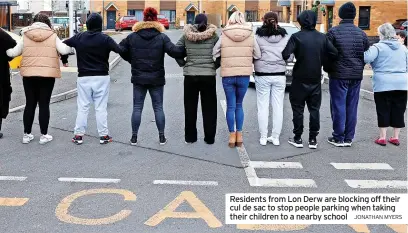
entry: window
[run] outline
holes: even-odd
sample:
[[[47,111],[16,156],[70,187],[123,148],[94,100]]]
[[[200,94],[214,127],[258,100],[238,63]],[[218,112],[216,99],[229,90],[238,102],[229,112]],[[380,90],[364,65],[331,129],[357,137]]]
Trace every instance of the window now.
[[[143,21],[143,10],[128,10],[128,15],[131,16],[135,16],[136,20],[139,21]]]
[[[258,20],[258,12],[256,11],[246,11],[246,21],[249,22],[257,22]]]
[[[359,9],[359,19],[358,24],[359,28],[363,29],[364,30],[368,30],[370,27],[370,15],[371,7],[367,6],[360,6]]]
[[[176,19],[176,11],[174,10],[161,10],[160,13],[162,15],[169,20],[170,23],[175,23]]]
[[[297,16],[299,16],[301,14],[302,10],[301,5],[297,5],[296,10],[296,19],[297,21]]]

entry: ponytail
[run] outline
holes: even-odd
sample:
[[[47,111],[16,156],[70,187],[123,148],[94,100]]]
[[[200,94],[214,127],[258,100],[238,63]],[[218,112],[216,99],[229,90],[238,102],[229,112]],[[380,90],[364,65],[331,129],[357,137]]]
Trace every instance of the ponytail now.
[[[204,32],[207,28],[207,24],[203,23],[201,23],[196,26],[198,31],[200,32]]]

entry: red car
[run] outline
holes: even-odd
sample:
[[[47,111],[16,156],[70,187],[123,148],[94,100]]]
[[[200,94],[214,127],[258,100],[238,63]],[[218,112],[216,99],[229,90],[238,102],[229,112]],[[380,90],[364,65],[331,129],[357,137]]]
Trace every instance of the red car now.
[[[121,31],[126,29],[130,29],[132,28],[134,24],[138,22],[135,17],[136,16],[123,16],[116,22],[115,27],[115,31]]]
[[[169,20],[163,15],[158,15],[158,21],[167,29],[169,29]]]

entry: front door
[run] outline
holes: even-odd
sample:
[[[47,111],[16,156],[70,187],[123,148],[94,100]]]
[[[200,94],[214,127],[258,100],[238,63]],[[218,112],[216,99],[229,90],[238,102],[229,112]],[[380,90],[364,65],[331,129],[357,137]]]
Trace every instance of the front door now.
[[[327,21],[328,29],[332,28],[333,24],[333,6],[328,6],[327,9],[327,15],[328,23]]]
[[[107,11],[107,29],[115,29],[116,17],[116,11]]]
[[[194,24],[195,15],[195,11],[188,11],[187,14],[187,24]]]

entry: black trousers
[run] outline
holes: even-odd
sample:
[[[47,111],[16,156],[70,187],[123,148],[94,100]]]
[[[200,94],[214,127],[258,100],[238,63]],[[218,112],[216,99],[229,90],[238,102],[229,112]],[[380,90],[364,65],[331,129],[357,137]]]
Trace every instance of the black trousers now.
[[[398,90],[394,91],[374,92],[374,98],[376,105],[377,116],[378,122],[378,127],[383,128],[389,127],[398,128],[405,128],[405,121],[404,117],[407,105],[407,91],[399,91]]]
[[[293,113],[293,120],[294,128],[293,132],[296,138],[301,138],[303,133],[304,125],[304,110],[306,104],[310,113],[309,130],[309,139],[316,138],[319,133],[320,127],[320,110],[322,98],[321,87],[321,83],[313,84],[307,84],[299,82],[294,80],[292,83],[290,93],[290,101]]]
[[[26,101],[26,105],[23,116],[24,129],[24,133],[30,134],[32,130],[32,127],[35,115],[35,111],[38,103],[39,109],[39,122],[40,126],[41,134],[45,135],[48,131],[49,120],[50,116],[50,110],[49,106],[51,97],[55,82],[55,78],[33,77],[23,77],[23,84],[25,93]]]
[[[185,76],[184,83],[184,98],[185,120],[185,142],[197,142],[197,129],[196,125],[197,121],[197,112],[199,96],[201,96],[201,103],[203,120],[204,132],[205,135],[204,140],[210,144],[214,143],[215,139],[217,124],[217,105],[216,80],[216,76]]]

